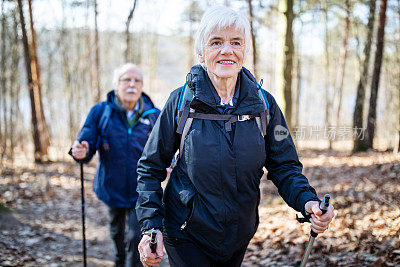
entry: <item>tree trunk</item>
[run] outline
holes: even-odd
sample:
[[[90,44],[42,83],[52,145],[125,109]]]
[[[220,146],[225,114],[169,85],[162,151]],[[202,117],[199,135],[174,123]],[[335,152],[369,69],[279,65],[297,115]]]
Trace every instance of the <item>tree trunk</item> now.
[[[197,5],[196,1],[190,1],[188,13],[189,26],[188,43],[187,45],[188,53],[187,69],[190,69],[195,63],[194,54],[193,52],[194,38],[193,36],[195,35],[194,30],[194,24],[197,19],[196,12]]]
[[[149,86],[147,87],[149,91],[150,92],[155,89],[157,85],[156,80],[157,82],[157,76],[158,56],[158,37],[159,37],[157,32],[153,31],[150,35],[149,54],[149,62],[148,60],[149,68]]]
[[[400,152],[400,79],[397,79],[398,83],[397,86],[399,90],[399,104],[397,108],[398,108],[399,123],[398,127],[399,135],[399,142],[397,148],[397,152]],[[398,18],[399,20],[399,24],[397,25],[400,25],[400,0],[397,0],[397,12],[399,16]],[[400,54],[400,37],[398,41],[397,39],[396,51],[397,49],[397,55],[398,55]],[[398,56],[397,59],[398,59],[397,64],[397,66],[400,66],[400,57]],[[400,69],[398,75],[397,77],[400,77]]]
[[[353,118],[353,127],[354,131],[363,131],[364,115],[365,89],[367,84],[368,78],[368,74],[371,48],[373,35],[373,31],[375,18],[375,14],[376,0],[369,0],[369,14],[367,28],[367,34],[366,41],[364,49],[364,56],[365,56],[359,82],[358,84],[356,101],[354,109]],[[367,148],[365,142],[365,138],[360,137],[356,136],[354,143],[353,152],[365,151]]]
[[[7,62],[6,53],[6,23],[6,15],[4,9],[4,1],[2,1],[1,6],[1,58],[0,63],[1,81],[0,100],[1,98],[0,106],[0,111],[3,115],[2,121],[0,123],[0,127],[1,155],[0,159],[2,163],[7,151],[7,144],[8,128],[6,114],[7,107],[6,102],[7,94],[6,89],[7,77],[6,60]]]
[[[342,103],[343,87],[347,60],[348,48],[347,46],[349,37],[350,29],[350,22],[351,12],[350,0],[346,0],[345,3],[346,8],[345,29],[345,34],[343,40],[342,54],[341,59],[342,61],[340,65],[339,72],[339,84],[337,88],[338,96],[338,104],[337,115],[336,126],[339,126],[340,122],[340,116]]]
[[[23,34],[22,38],[24,49],[26,68],[27,72],[29,95],[30,93],[32,118],[33,138],[35,148],[34,157],[37,163],[48,161],[48,157],[49,137],[43,111],[41,97],[41,91],[39,75],[39,69],[36,51],[35,31],[34,30],[31,4],[31,0],[28,1],[31,34],[30,43],[28,41],[24,17],[22,0],[18,0],[18,5],[20,16],[21,29]]]
[[[330,125],[330,115],[332,103],[331,100],[331,84],[330,79],[331,81],[330,72],[330,56],[329,45],[330,39],[329,41],[328,22],[328,8],[327,1],[325,0],[323,2],[324,5],[323,10],[324,15],[325,35],[324,45],[325,49],[325,76],[326,74],[325,81],[325,127],[329,127]],[[329,149],[332,149],[332,141],[329,137]]]
[[[92,90],[93,102],[96,103],[100,101],[100,96],[99,75],[99,70],[100,66],[99,55],[99,41],[98,26],[97,22],[98,16],[97,4],[97,0],[93,0],[94,6],[94,19],[95,23],[94,30],[94,54],[95,52],[94,59],[94,64],[92,64],[92,77],[93,77],[91,86]]]
[[[134,11],[135,11],[137,0],[134,0],[133,6],[130,11],[126,22],[126,26],[125,33],[126,41],[125,58],[125,62],[131,62],[133,61],[131,53],[130,54],[131,48],[131,41],[130,37],[131,37],[130,31],[130,27],[133,16]]]
[[[292,26],[294,18],[293,7],[293,0],[286,0],[286,10],[285,14],[287,23],[286,24],[286,30],[284,52],[284,64],[283,68],[284,80],[284,87],[285,109],[285,116],[288,126],[291,131],[292,127],[292,78],[293,62],[294,52],[293,31]]]
[[[298,54],[296,58],[297,58],[296,70],[297,76],[297,83],[296,102],[296,107],[295,122],[295,126],[300,126],[300,99],[302,91],[301,88],[301,78],[302,80],[301,73],[301,58],[299,54]],[[297,51],[300,51],[300,48],[299,50],[297,45]]]
[[[256,78],[256,79],[258,78],[257,65],[257,56],[256,39],[253,21],[254,21],[252,4],[252,0],[246,0],[248,1],[249,13],[249,18],[251,34],[252,41],[252,45],[253,67],[254,75]]]
[[[366,137],[366,142],[367,148],[373,149],[373,140],[375,132],[376,120],[376,109],[379,84],[382,59],[384,44],[384,36],[386,16],[386,12],[387,0],[382,0],[381,2],[379,16],[379,22],[377,34],[377,46],[375,55],[374,70],[371,85],[371,93],[369,105],[369,110],[368,115]]]
[[[16,8],[13,12],[13,43],[11,49],[11,60],[12,64],[11,65],[10,86],[11,90],[10,95],[11,102],[10,119],[10,126],[11,124],[10,133],[10,155],[11,163],[15,162],[14,161],[14,151],[16,144],[16,138],[18,134],[16,127],[19,121],[19,117],[20,111],[18,108],[19,97],[20,89],[20,85],[18,71],[19,60],[20,56],[19,51],[19,36],[17,16],[17,12]]]

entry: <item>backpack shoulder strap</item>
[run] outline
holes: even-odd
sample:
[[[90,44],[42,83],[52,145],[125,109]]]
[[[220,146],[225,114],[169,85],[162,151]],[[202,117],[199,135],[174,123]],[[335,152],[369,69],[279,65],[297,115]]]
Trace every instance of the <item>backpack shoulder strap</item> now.
[[[111,116],[112,109],[108,102],[105,106],[105,107],[101,116],[99,123],[99,127],[102,133],[104,133],[106,130],[108,126],[109,121]]]
[[[266,134],[266,130],[269,123],[270,117],[269,110],[270,108],[268,100],[264,90],[262,88],[263,81],[262,78],[259,85],[257,82],[258,88],[258,95],[260,99],[261,99],[263,103],[265,108],[265,112],[261,113],[260,116],[261,117],[256,118],[256,121],[259,128],[263,136],[267,135]]]
[[[190,129],[193,119],[194,118],[189,118],[189,112],[193,112],[194,110],[190,108],[190,104],[194,96],[194,92],[193,91],[190,87],[188,89],[188,85],[186,81],[183,87],[179,97],[178,106],[177,108],[178,112],[176,119],[177,119],[178,124],[176,132],[181,135],[179,151],[179,157],[181,157],[185,137],[187,134],[189,129]],[[177,162],[177,158],[176,161],[174,162]]]
[[[189,101],[190,101],[190,103],[194,96],[194,91],[189,88],[188,87],[187,82],[186,82],[183,87],[181,92],[180,92],[177,109],[178,111],[177,117],[176,118],[179,123],[180,119],[180,115],[185,108],[186,102]]]
[[[97,149],[99,145],[102,144],[104,149],[107,150],[109,149],[109,143],[108,145],[107,135],[110,122],[110,118],[112,113],[112,108],[110,104],[108,103],[106,103],[104,110],[102,114],[99,122],[100,136],[97,146]]]

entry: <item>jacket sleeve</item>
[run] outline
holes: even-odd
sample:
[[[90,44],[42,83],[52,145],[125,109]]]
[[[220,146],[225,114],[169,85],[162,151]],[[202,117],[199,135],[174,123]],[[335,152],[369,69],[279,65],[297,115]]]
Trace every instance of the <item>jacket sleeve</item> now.
[[[302,173],[302,169],[303,167],[298,158],[297,152],[283,115],[275,100],[271,95],[267,93],[270,106],[270,120],[265,138],[266,152],[266,159],[265,166],[268,171],[268,179],[272,181],[278,189],[279,193],[286,203],[297,211],[305,215],[305,203],[311,200],[318,200],[315,189],[309,185],[307,178]]]
[[[99,119],[101,115],[104,108],[104,103],[99,103],[92,107],[89,113],[83,126],[78,135],[77,140],[80,142],[87,141],[89,145],[89,150],[86,157],[80,161],[86,163],[90,161],[96,152],[97,147],[98,135],[99,137],[98,127]]]
[[[139,161],[137,170],[138,174],[138,180],[137,191],[139,195],[136,205],[136,210],[138,221],[141,226],[141,231],[147,230],[153,228],[162,229],[162,219],[164,216],[164,208],[162,202],[163,191],[160,183],[165,180],[167,173],[166,168],[170,166],[173,157],[179,146],[180,137],[176,132],[177,124],[176,119],[179,96],[179,88],[170,94],[170,96],[160,114],[156,122],[144,149],[142,156]]]

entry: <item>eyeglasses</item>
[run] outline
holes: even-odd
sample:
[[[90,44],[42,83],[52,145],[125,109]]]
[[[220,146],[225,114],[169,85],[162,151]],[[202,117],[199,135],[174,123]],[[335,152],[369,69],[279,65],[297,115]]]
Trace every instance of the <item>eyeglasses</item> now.
[[[130,84],[128,83],[134,82],[136,84],[141,84],[142,82],[142,80],[141,79],[133,78],[125,78],[123,79],[119,79],[119,81],[125,84]]]

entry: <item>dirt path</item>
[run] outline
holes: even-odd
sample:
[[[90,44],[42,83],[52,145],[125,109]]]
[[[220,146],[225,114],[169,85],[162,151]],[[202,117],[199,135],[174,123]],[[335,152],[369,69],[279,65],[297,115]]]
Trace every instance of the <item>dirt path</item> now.
[[[400,229],[400,156],[389,153],[368,153],[351,156],[345,153],[317,151],[301,151],[300,156],[305,167],[304,171],[321,196],[327,192],[331,193],[337,210],[337,216],[328,232],[317,238],[308,266],[400,266],[400,246],[399,241]],[[82,256],[82,238],[81,231],[79,167],[70,161],[45,165],[11,169],[0,168],[0,205],[0,266],[81,266]],[[248,249],[243,266],[298,266],[308,239],[309,225],[300,226],[295,219],[295,212],[285,205],[271,182],[264,179],[261,186],[263,198],[260,207],[260,226]],[[108,216],[106,206],[97,199],[92,191],[92,181],[96,166],[92,164],[85,167],[86,209],[86,231],[89,266],[112,266],[112,246],[108,230]]]

